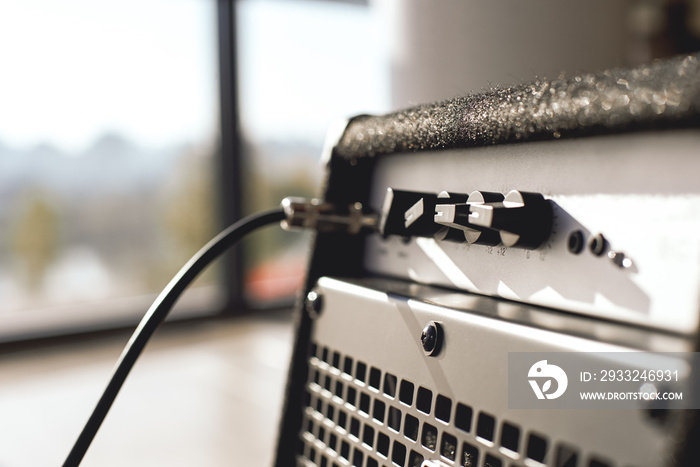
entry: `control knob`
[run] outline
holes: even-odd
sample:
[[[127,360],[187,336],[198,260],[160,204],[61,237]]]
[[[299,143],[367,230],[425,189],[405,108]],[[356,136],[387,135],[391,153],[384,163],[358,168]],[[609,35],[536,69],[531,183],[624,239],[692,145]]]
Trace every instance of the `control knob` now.
[[[524,192],[512,190],[505,197],[502,202],[486,202],[479,204],[470,204],[469,219],[469,224],[493,229],[498,231],[502,242],[505,246],[534,249],[542,245],[551,234],[553,217],[551,204],[539,193]]]
[[[400,190],[388,188],[382,209],[379,225],[379,231],[383,236],[394,235],[409,237],[432,237],[442,229],[442,225],[437,225],[433,220],[436,203],[453,203],[464,202],[467,197],[461,194],[442,192],[438,195],[429,193]]]
[[[479,191],[475,191],[470,194],[465,203],[457,204],[440,204],[436,206],[435,222],[439,224],[447,226],[453,229],[460,229],[464,238],[471,244],[498,245],[501,240],[499,233],[492,229],[485,227],[472,224],[469,220],[470,212],[470,206],[475,204],[496,203],[503,201],[504,197],[502,194],[498,193]]]

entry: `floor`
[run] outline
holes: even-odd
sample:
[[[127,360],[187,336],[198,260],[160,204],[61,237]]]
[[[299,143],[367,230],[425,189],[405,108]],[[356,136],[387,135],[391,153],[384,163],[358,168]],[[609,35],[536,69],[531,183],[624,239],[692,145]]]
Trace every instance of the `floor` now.
[[[134,368],[81,466],[206,466],[271,465],[292,338],[291,314],[287,312],[259,312],[253,315],[228,320],[181,323],[159,330]],[[120,333],[99,338],[0,352],[0,467],[61,465],[105,385],[115,362],[129,336]]]

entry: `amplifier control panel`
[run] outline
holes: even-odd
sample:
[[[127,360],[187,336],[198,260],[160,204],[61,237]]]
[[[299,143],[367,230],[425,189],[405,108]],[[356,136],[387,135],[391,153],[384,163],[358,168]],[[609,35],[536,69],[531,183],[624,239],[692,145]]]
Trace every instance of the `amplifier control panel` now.
[[[371,208],[380,213],[380,235],[368,236],[365,265],[370,272],[533,304],[560,310],[685,334],[696,332],[700,305],[700,163],[700,132],[696,130],[667,131],[385,156],[378,158],[372,183]]]

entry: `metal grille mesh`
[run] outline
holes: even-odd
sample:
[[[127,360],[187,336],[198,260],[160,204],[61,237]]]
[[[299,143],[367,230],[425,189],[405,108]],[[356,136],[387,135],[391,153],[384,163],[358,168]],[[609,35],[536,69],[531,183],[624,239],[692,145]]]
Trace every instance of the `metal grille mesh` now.
[[[528,431],[506,420],[499,421],[493,415],[476,409],[467,403],[447,397],[426,386],[410,381],[314,342],[309,348],[309,375],[306,386],[303,421],[297,465],[328,467],[352,466],[363,467],[419,467],[425,459],[439,460],[445,464],[466,467],[539,467],[543,466],[566,467],[614,467],[610,461],[593,455],[585,455],[577,447],[560,444],[551,447],[546,435]]]

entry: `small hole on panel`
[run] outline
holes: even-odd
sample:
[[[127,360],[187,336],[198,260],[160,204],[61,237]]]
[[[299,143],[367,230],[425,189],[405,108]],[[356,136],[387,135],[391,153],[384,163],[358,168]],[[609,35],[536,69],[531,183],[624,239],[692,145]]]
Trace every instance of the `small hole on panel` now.
[[[384,423],[385,418],[385,414],[386,408],[385,403],[378,399],[375,399],[373,406],[373,418],[380,423]]]
[[[409,414],[406,414],[404,424],[404,436],[416,442],[418,438],[419,428],[419,423],[418,419],[413,416]]]
[[[327,347],[323,347],[321,355],[321,360],[327,363],[329,362],[328,355],[329,351]]]
[[[486,454],[484,461],[484,467],[501,467],[503,466],[502,461],[498,458],[490,454]]]
[[[355,375],[356,379],[364,383],[366,380],[367,365],[364,362],[358,361],[356,367],[356,371]]]
[[[346,356],[344,360],[343,371],[345,373],[348,375],[352,375],[353,361],[354,360],[350,357]]]
[[[316,409],[319,413],[323,413],[324,412],[323,409],[324,403],[323,399],[319,398],[318,398],[316,402]]]
[[[332,380],[330,376],[329,375],[325,375],[324,378],[324,389],[331,391],[332,385]]]
[[[418,410],[426,414],[430,414],[431,410],[432,402],[432,391],[429,390],[423,387],[419,387],[417,394],[416,402],[416,406]]]
[[[437,445],[437,428],[427,423],[424,423],[422,431],[421,444],[428,449],[435,452]]]
[[[338,416],[337,425],[344,429],[346,429],[347,419],[347,413],[340,409],[338,411]]]
[[[457,441],[455,437],[447,433],[443,433],[441,442],[440,453],[442,456],[452,461],[456,460]]]
[[[438,394],[436,398],[435,409],[435,417],[439,420],[449,424],[450,418],[452,406],[452,401],[448,398],[442,395]]]
[[[332,421],[335,421],[335,409],[333,405],[332,404],[328,404],[326,410],[326,418],[327,418]]]
[[[534,434],[530,434],[528,438],[526,457],[530,459],[534,460],[543,464],[545,459],[547,450],[547,441],[542,437],[538,435]]]
[[[369,456],[368,455],[366,466],[369,467],[378,467],[379,465],[377,460]]]
[[[460,465],[464,467],[478,467],[479,455],[479,451],[477,447],[471,444],[464,442],[462,446],[462,454],[460,460]]]
[[[381,379],[381,371],[378,369],[374,367],[370,368],[369,386],[374,389],[379,390],[380,389]]]
[[[367,415],[371,414],[370,413],[370,396],[367,394],[361,391],[360,396],[359,410],[363,413]]]
[[[607,248],[608,244],[607,240],[605,238],[602,234],[596,234],[591,240],[589,244],[590,251],[597,256],[602,256],[605,252]]]
[[[313,420],[309,418],[307,418],[306,421],[305,431],[312,434],[316,431],[314,431],[315,427]]]
[[[321,457],[320,467],[327,467],[328,465],[328,461],[326,457],[324,456]]]
[[[386,459],[388,459],[390,443],[389,437],[385,434],[381,432],[378,432],[377,437],[377,445],[376,449],[378,453]]]
[[[578,459],[578,454],[576,450],[572,448],[565,445],[559,445],[556,450],[555,463],[555,467],[576,467]]]
[[[395,440],[393,444],[392,455],[392,463],[397,466],[404,467],[406,459],[406,447],[402,444]]]
[[[315,463],[316,455],[316,451],[315,449],[311,447],[309,450],[309,454],[308,457],[311,462]]]
[[[577,230],[570,233],[568,240],[568,251],[574,254],[580,254],[584,248],[585,244],[585,239],[584,234],[581,230]]]
[[[411,450],[410,454],[409,455],[408,467],[421,467],[422,464],[424,460],[424,457],[420,454],[415,451]]]
[[[476,431],[477,437],[479,437],[490,442],[492,442],[494,438],[495,425],[495,421],[494,417],[490,415],[480,411],[477,422],[477,427]]]
[[[351,419],[350,425],[350,429],[349,431],[351,435],[358,439],[359,439],[360,423],[360,422],[357,418],[353,417]]]
[[[304,457],[308,459],[310,454],[310,450],[314,448],[313,447],[312,445],[305,442],[303,442],[302,445],[301,453]]]
[[[396,432],[400,432],[401,424],[401,419],[402,415],[400,410],[398,408],[391,406],[389,409],[387,424],[388,424],[389,428]]]
[[[340,398],[342,399],[343,397],[343,391],[344,387],[343,383],[339,380],[337,380],[335,386],[335,395]]]
[[[311,394],[307,389],[304,394],[304,406],[306,407],[310,407],[311,405]]]
[[[325,428],[322,427],[324,426],[319,425],[318,431],[317,438],[325,444],[325,436],[326,432]]]
[[[333,352],[332,361],[332,366],[337,369],[340,369],[340,360],[341,358],[339,353],[337,352]]]
[[[414,384],[406,380],[402,380],[400,385],[399,396],[400,401],[406,405],[410,406],[413,404]]]
[[[310,352],[310,356],[317,356],[318,348],[317,344],[311,342],[309,352]]]
[[[471,426],[473,414],[473,411],[471,407],[458,403],[456,408],[455,419],[455,426],[461,430],[467,432],[471,432]]]
[[[312,369],[312,377],[313,381],[317,384],[320,384],[320,375],[319,371],[314,369],[313,371]]]
[[[341,443],[340,456],[342,458],[349,461],[350,445],[346,441],[342,441]]]
[[[346,399],[346,403],[354,407],[356,406],[356,402],[357,392],[355,388],[351,386],[348,386],[347,389]]]
[[[397,377],[387,372],[384,377],[383,389],[383,393],[390,397],[395,398],[396,394],[397,384]]]
[[[358,467],[362,467],[363,465],[363,457],[364,457],[362,452],[359,448],[355,448],[354,450],[353,457],[353,466]]]
[[[502,428],[500,440],[500,443],[502,447],[509,450],[513,452],[518,452],[519,443],[520,435],[520,429],[510,423],[504,422]]]
[[[362,440],[364,444],[365,444],[371,448],[374,446],[374,436],[375,432],[374,430],[369,424],[365,424],[364,427],[363,432],[363,436]]]
[[[333,433],[332,432],[329,436],[328,447],[335,452],[337,447],[337,436]]]

